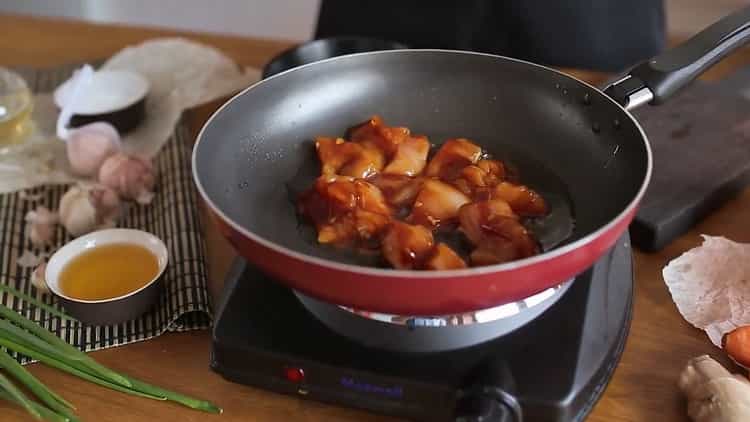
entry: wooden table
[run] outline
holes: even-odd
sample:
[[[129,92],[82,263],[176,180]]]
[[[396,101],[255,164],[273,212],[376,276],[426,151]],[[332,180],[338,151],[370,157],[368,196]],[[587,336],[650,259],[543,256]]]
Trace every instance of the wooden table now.
[[[31,365],[31,371],[77,406],[82,420],[132,421],[162,420],[272,421],[277,420],[312,421],[385,421],[393,419],[276,394],[227,382],[208,369],[209,333],[204,331],[180,334],[169,334],[150,341],[95,353],[94,357],[106,365],[171,389],[214,401],[226,410],[222,416],[210,416],[170,404],[141,399],[97,387],[43,366]],[[669,260],[700,243],[699,234],[723,235],[738,241],[750,241],[750,227],[746,217],[750,208],[750,190],[713,214],[696,228],[657,254],[635,253],[636,280],[634,320],[624,354],[611,382],[589,419],[593,422],[642,421],[676,422],[686,420],[685,403],[676,386],[677,376],[689,358],[706,353],[726,362],[719,350],[713,347],[702,333],[688,325],[678,313],[662,280],[660,271]],[[105,26],[7,16],[0,16],[0,65],[24,65],[47,66],[106,57],[126,46],[152,37],[180,35],[216,46],[241,64],[259,66],[289,44],[270,41],[181,33],[149,29]],[[233,254],[207,220],[206,234],[209,247],[212,292],[220,291],[224,272]],[[746,51],[732,57],[714,68],[707,78],[719,78],[738,66],[750,62],[750,54]],[[0,420],[25,420],[27,415],[0,402]],[[216,104],[195,111],[194,126],[196,130]],[[596,80],[592,75],[578,74]]]

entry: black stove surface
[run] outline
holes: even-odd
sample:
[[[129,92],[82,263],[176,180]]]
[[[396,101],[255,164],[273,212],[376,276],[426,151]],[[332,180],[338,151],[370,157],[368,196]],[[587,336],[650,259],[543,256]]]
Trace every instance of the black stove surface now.
[[[237,262],[225,287],[225,298],[219,308],[215,325],[211,363],[213,369],[231,381],[318,400],[423,421],[453,421],[459,409],[484,407],[468,397],[480,387],[493,386],[506,392],[520,404],[524,421],[576,421],[584,419],[603,391],[620,357],[630,323],[633,281],[629,238],[625,235],[608,255],[576,279],[562,298],[534,321],[510,334],[474,347],[439,353],[402,353],[369,348],[334,333],[306,310],[291,291],[242,261]]]

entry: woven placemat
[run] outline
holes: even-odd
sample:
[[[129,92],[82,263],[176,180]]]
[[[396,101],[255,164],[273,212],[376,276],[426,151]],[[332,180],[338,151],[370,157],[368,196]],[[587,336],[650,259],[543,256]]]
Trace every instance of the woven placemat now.
[[[91,326],[61,319],[7,294],[0,293],[0,301],[39,323],[82,350],[91,351],[123,345],[152,338],[168,331],[183,331],[209,328],[212,318],[212,305],[207,286],[206,255],[199,218],[197,193],[192,181],[190,164],[191,139],[186,120],[181,119],[171,137],[154,161],[159,176],[153,202],[146,206],[132,206],[118,223],[118,227],[139,229],[150,232],[164,240],[169,250],[169,264],[164,275],[164,289],[156,306],[149,312],[134,320],[112,326]],[[18,266],[17,259],[24,251],[31,250],[35,253],[52,252],[72,239],[60,226],[56,234],[56,244],[44,250],[33,249],[25,235],[25,213],[40,204],[55,210],[68,185],[38,187],[25,192],[0,195],[0,282],[37,298],[53,306],[60,306],[52,295],[39,293],[30,283],[31,269]],[[17,69],[35,93],[49,92],[70,76],[76,66],[71,65],[52,69]]]

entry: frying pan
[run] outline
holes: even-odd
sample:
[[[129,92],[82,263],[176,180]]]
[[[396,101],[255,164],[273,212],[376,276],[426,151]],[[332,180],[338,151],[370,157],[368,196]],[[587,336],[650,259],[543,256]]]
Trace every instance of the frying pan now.
[[[729,15],[681,45],[635,67],[622,78],[602,90],[553,69],[511,58],[470,52],[437,50],[391,50],[341,56],[290,69],[254,84],[223,105],[201,129],[193,154],[194,181],[223,233],[239,254],[289,287],[323,301],[371,311],[405,315],[430,315],[466,312],[516,301],[566,281],[587,269],[608,251],[630,224],[651,177],[652,157],[646,134],[628,110],[644,104],[660,104],[750,38],[750,7]],[[316,136],[342,136],[348,128],[375,114],[381,115],[388,124],[408,127],[438,144],[451,137],[467,137],[518,168],[522,180],[551,202],[551,216],[534,229],[545,249],[537,256],[498,265],[446,271],[406,271],[380,267],[364,257],[319,245],[309,227],[298,219],[293,201],[294,192],[311,184],[319,171],[312,140]]]

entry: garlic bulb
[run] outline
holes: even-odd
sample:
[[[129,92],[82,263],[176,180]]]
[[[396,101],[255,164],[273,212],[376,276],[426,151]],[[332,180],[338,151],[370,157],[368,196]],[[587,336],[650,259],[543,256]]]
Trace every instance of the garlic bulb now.
[[[33,271],[31,275],[31,282],[33,286],[37,288],[40,292],[45,293],[49,293],[50,291],[46,281],[45,272],[47,263],[43,263],[36,267]]]
[[[114,127],[108,123],[100,122],[95,122],[70,131],[66,143],[67,156],[71,166],[71,170],[76,174],[80,176],[89,176],[96,175],[105,159],[119,151],[120,143],[120,136]]]
[[[44,206],[38,206],[37,208],[28,212],[25,216],[25,220],[27,223],[26,230],[26,234],[34,247],[42,247],[51,243],[54,237],[55,231],[55,226],[58,221],[58,215],[52,212]]]
[[[153,190],[156,181],[156,177],[153,165],[149,160],[137,156],[121,153],[117,153],[106,159],[99,171],[99,182],[104,185],[116,191],[122,198],[134,200],[142,204],[150,203],[153,197]]]
[[[78,186],[73,186],[62,197],[59,206],[59,218],[61,223],[71,235],[78,236],[95,230],[114,226],[121,210],[119,198],[115,192],[105,186],[94,186],[90,187]]]

